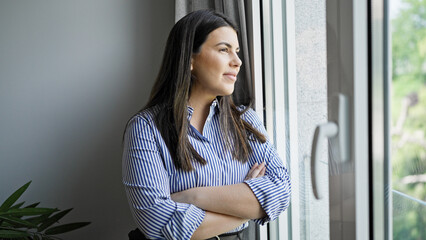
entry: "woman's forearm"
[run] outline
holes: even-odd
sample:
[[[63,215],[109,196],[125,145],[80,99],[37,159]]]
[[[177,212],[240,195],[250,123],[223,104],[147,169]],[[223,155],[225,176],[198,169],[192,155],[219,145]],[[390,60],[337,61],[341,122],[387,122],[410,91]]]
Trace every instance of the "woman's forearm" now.
[[[232,216],[216,213],[207,211],[203,221],[199,227],[195,231],[191,238],[192,240],[201,239],[205,239],[213,237],[229,231],[236,228],[241,225],[250,220],[248,219],[244,219]]]
[[[253,219],[262,218],[267,215],[260,205],[256,197],[247,184],[243,183],[239,183],[239,184],[209,187],[202,187],[189,189],[178,193],[172,194],[172,199],[178,202],[181,202],[193,204],[198,207],[208,211],[229,215],[245,219]]]

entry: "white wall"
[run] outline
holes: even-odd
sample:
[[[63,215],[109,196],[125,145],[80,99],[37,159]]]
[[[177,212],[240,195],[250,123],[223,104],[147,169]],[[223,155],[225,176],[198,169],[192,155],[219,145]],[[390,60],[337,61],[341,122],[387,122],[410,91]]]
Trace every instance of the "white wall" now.
[[[166,0],[141,1],[137,0],[118,1],[112,0],[80,0],[66,1],[44,0],[35,1],[1,0],[0,5],[0,202],[27,181],[34,181],[21,199],[31,203],[41,201],[41,207],[75,208],[62,222],[91,221],[91,226],[63,235],[63,239],[127,239],[127,232],[135,227],[129,209],[121,181],[121,137],[127,119],[145,104],[160,64],[167,35],[174,22],[174,1]]]

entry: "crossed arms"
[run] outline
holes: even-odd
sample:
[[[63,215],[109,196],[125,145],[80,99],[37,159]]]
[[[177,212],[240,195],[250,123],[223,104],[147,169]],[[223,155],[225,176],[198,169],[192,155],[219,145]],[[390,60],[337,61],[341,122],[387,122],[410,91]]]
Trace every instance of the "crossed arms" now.
[[[175,193],[171,195],[172,199],[177,202],[192,204],[207,211],[203,221],[193,234],[191,239],[205,239],[231,230],[252,219],[264,218],[266,214],[252,191],[246,183],[235,184],[223,186],[205,187],[192,188],[184,191]],[[264,176],[266,169],[265,162],[259,165],[256,163],[251,169],[247,175],[246,180]]]

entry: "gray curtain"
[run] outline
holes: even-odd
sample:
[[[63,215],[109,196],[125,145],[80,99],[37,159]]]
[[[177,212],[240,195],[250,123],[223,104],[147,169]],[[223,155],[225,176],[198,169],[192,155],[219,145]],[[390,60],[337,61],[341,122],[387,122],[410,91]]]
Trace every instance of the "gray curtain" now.
[[[247,28],[250,18],[246,17],[251,13],[247,12],[246,3],[248,1],[242,0],[175,0],[176,7],[175,10],[175,20],[176,22],[185,15],[193,11],[203,9],[212,9],[225,15],[235,22],[239,28],[239,32],[240,56],[243,64],[240,70],[233,95],[233,99],[237,105],[243,104],[244,105],[248,105],[253,102],[254,104],[253,88],[254,84],[252,78],[251,55],[249,51],[251,44],[249,40],[250,29]]]

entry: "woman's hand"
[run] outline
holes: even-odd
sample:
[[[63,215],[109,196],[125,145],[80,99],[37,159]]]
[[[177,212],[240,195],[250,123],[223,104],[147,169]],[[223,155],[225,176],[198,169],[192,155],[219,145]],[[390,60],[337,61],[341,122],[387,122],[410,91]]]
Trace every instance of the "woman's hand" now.
[[[260,165],[256,162],[252,167],[246,176],[244,180],[247,180],[259,177],[263,177],[265,175],[266,167],[265,162],[262,162]]]

